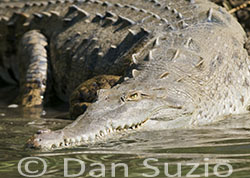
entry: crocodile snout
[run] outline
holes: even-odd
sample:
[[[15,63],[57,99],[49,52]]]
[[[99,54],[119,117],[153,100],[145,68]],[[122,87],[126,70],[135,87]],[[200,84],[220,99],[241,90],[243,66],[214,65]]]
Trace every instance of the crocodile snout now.
[[[39,130],[38,132],[27,141],[26,146],[29,148],[46,149],[52,149],[53,147],[57,147],[63,143],[64,143],[64,139],[62,130],[53,131],[49,130]]]

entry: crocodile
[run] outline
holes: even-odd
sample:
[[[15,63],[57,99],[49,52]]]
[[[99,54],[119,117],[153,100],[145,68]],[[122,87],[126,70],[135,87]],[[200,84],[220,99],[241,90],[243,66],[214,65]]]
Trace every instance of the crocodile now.
[[[71,124],[62,129],[54,131],[48,130],[41,130],[28,140],[28,146],[33,148],[50,149],[64,148],[92,143],[123,134],[139,130],[150,130],[191,128],[217,122],[232,114],[247,113],[250,109],[250,60],[244,45],[246,41],[246,34],[236,19],[224,9],[206,0],[140,0],[136,1],[128,0],[75,0],[54,0],[33,2],[8,4],[3,7],[1,21],[1,41],[8,41],[11,46],[2,46],[0,52],[2,61],[9,59],[9,70],[2,72],[2,78],[19,80],[24,103],[34,98],[38,100],[36,104],[41,104],[50,76],[57,94],[62,100],[68,100],[70,95],[78,85],[96,76],[115,76],[115,81],[106,88],[101,84],[97,87],[88,88],[83,84],[83,91],[94,91],[96,98],[92,99],[93,103]],[[17,56],[21,62],[18,67],[14,63]],[[77,90],[75,96],[81,95],[81,85]],[[14,15],[10,10],[15,9]]]

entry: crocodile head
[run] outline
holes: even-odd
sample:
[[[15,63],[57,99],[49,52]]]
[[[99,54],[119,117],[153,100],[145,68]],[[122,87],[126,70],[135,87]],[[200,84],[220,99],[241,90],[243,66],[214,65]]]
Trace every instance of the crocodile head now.
[[[29,146],[44,149],[49,149],[69,147],[87,144],[94,142],[101,141],[107,138],[116,136],[136,130],[146,128],[150,126],[150,130],[162,127],[166,128],[166,124],[169,127],[176,127],[177,124],[173,122],[173,117],[176,117],[177,114],[182,115],[179,113],[184,111],[179,102],[173,98],[170,104],[170,99],[166,99],[162,92],[162,89],[157,91],[153,88],[149,89],[149,86],[143,86],[136,82],[131,83],[119,85],[107,90],[100,90],[98,94],[98,100],[90,106],[84,114],[78,117],[76,121],[60,130],[54,131],[47,131],[36,135],[28,141]],[[159,120],[164,117],[166,122],[160,124]],[[134,90],[129,90],[129,88],[134,88]]]

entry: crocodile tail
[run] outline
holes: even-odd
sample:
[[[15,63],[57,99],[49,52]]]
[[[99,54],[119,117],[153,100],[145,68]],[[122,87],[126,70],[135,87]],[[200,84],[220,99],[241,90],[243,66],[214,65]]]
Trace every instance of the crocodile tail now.
[[[47,56],[47,52],[46,48],[48,44],[46,37],[37,30],[32,30],[25,33],[22,38],[18,48],[18,52],[20,57],[19,69],[20,73],[20,100],[21,105],[28,107],[34,107],[32,106],[42,105],[45,92],[46,88],[47,78],[48,63]]]

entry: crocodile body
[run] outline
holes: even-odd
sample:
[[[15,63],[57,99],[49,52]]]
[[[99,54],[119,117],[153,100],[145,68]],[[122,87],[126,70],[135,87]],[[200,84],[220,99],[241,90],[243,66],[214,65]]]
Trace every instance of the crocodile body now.
[[[98,92],[98,99],[74,122],[63,129],[55,131],[43,131],[28,141],[30,146],[44,148],[59,148],[84,144],[97,141],[115,135],[119,132],[127,132],[138,129],[161,129],[184,128],[207,124],[223,119],[226,115],[248,112],[250,101],[250,63],[247,52],[244,48],[245,38],[245,32],[232,16],[223,9],[205,0],[158,0],[142,0],[134,1],[110,0],[106,1],[94,0],[84,1],[55,1],[32,3],[28,3],[23,7],[16,7],[20,13],[9,18],[2,18],[1,23],[10,25],[3,25],[2,32],[9,34],[1,37],[8,39],[14,33],[21,44],[17,49],[16,55],[20,55],[22,60],[28,59],[30,65],[21,67],[23,71],[28,71],[24,77],[14,74],[24,80],[21,85],[26,91],[30,84],[43,95],[44,91],[42,87],[48,77],[44,72],[50,66],[55,89],[59,97],[66,100],[76,87],[84,81],[98,75],[120,75],[124,76],[120,83],[111,89],[103,89]],[[2,58],[6,59],[6,48],[1,49]],[[13,46],[9,48],[15,52]],[[10,12],[6,12],[7,17]],[[37,65],[40,61],[41,65]]]

